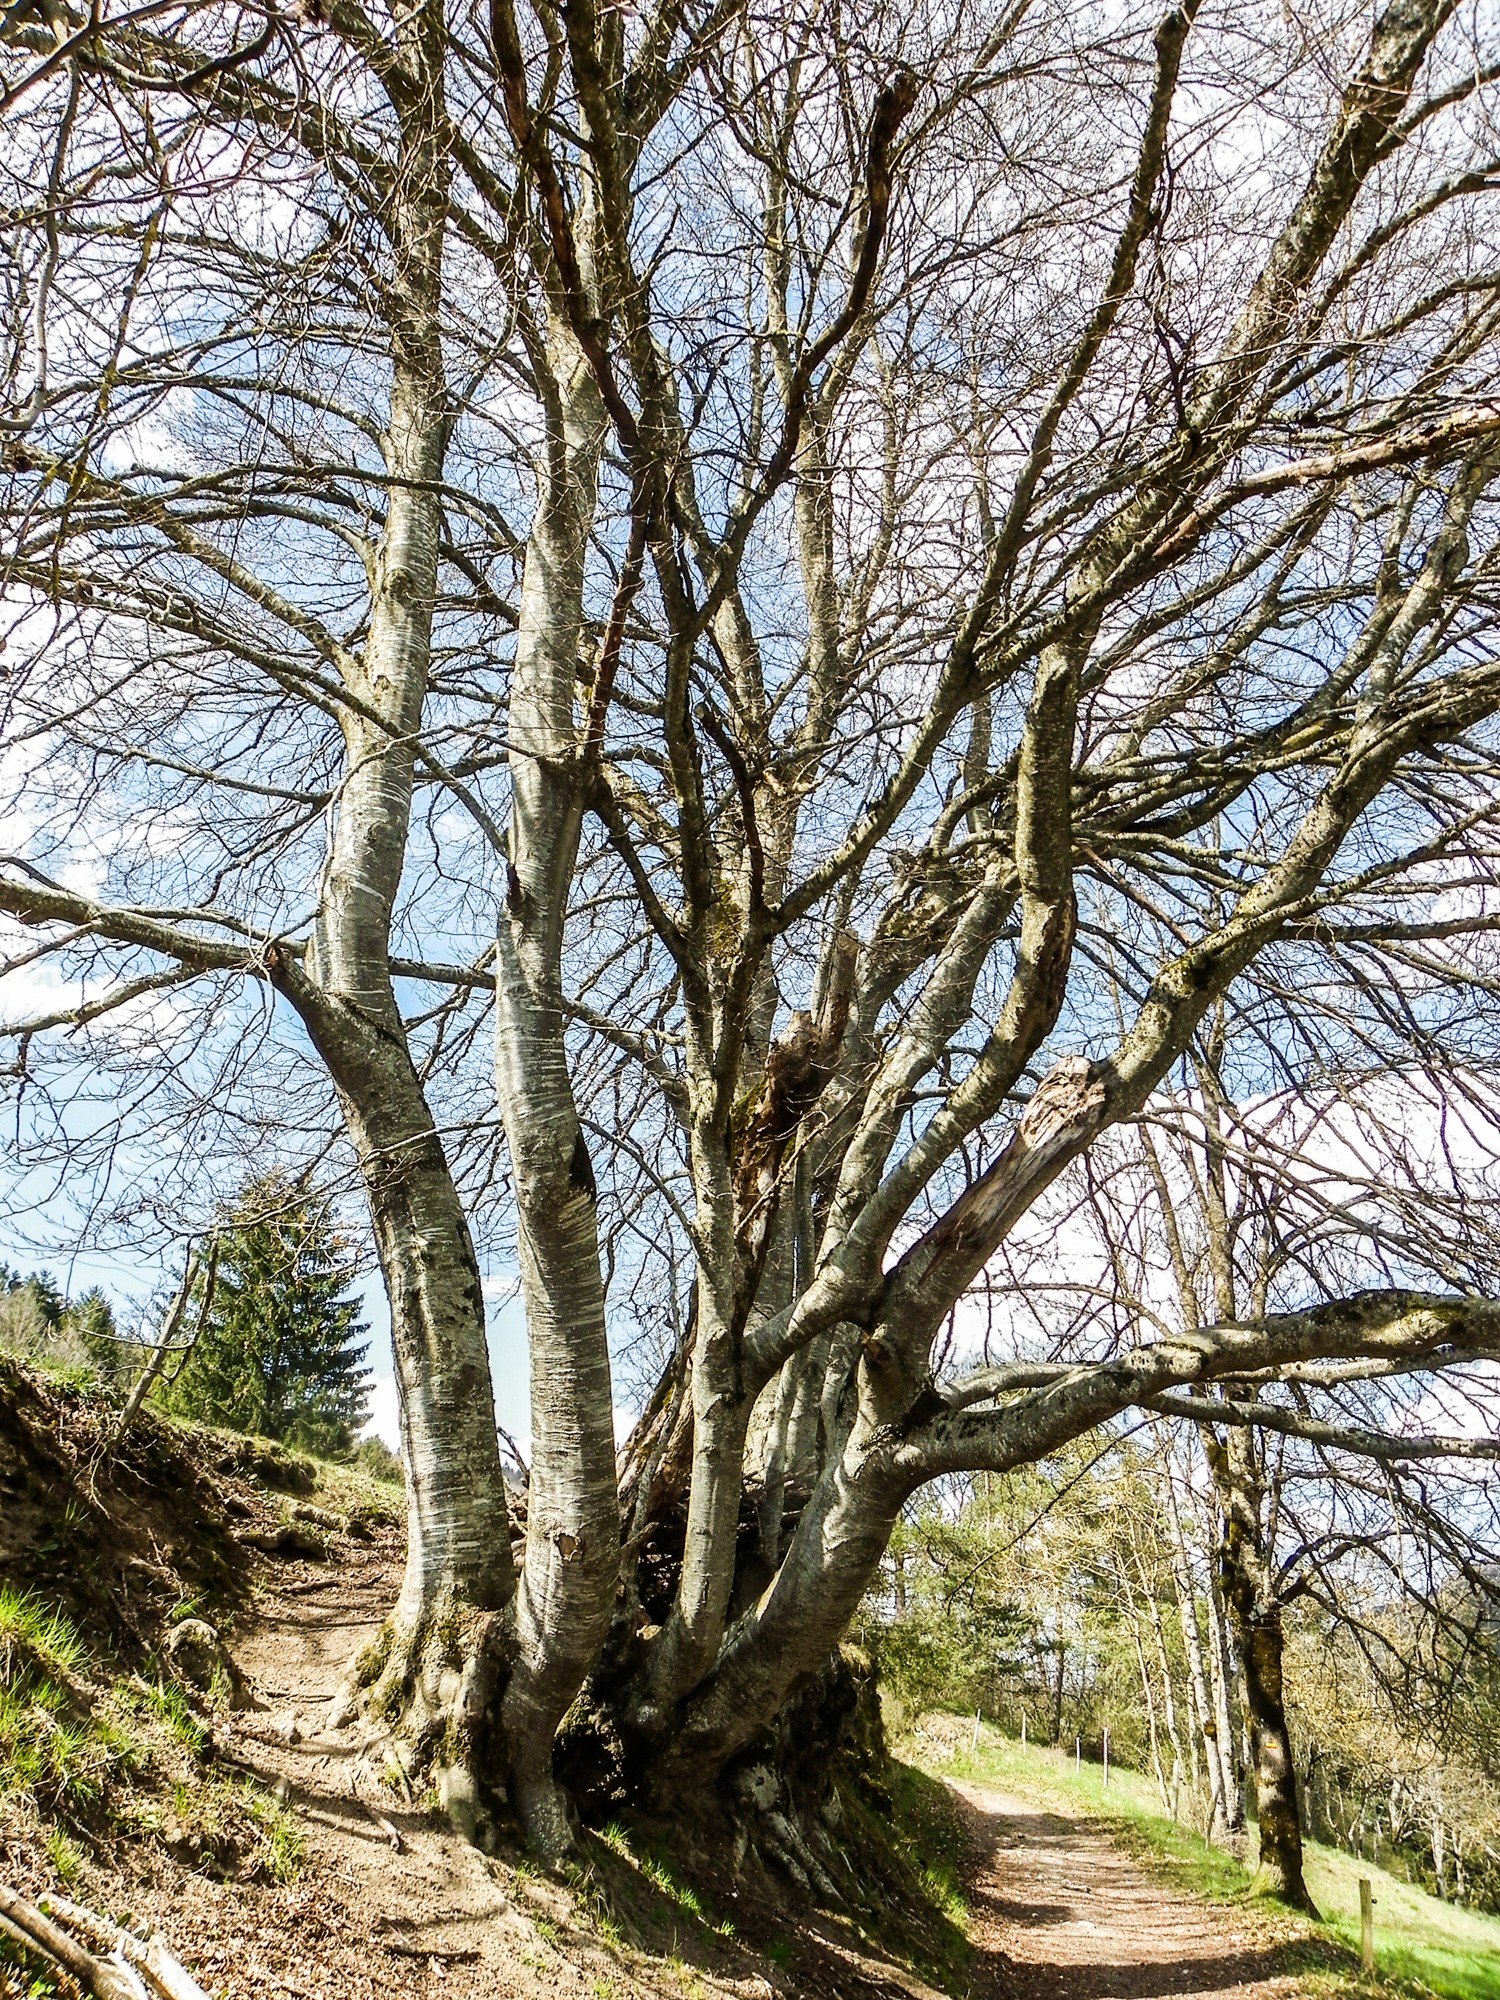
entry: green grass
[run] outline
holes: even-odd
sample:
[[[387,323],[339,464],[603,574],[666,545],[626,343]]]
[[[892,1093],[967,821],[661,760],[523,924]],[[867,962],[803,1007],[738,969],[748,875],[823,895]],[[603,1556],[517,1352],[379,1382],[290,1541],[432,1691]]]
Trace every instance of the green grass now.
[[[894,1760],[887,1773],[894,1819],[917,1868],[923,1893],[960,1936],[966,1936],[967,1908],[963,1888],[971,1857],[969,1838],[945,1788],[935,1787],[927,1772]]]
[[[715,1917],[692,1887],[680,1880],[665,1857],[658,1853],[645,1852],[636,1858],[636,1864],[642,1877],[647,1881],[684,1916],[707,1929],[715,1928]],[[631,1853],[628,1837],[622,1842],[610,1842],[616,1852],[628,1858]]]
[[[9,2000],[12,1994],[19,2000],[57,2000],[64,1990],[57,1982],[62,1975],[38,1954],[29,1951],[8,1937],[0,1935],[0,1992]]]
[[[183,1688],[160,1677],[154,1684],[138,1677],[130,1681],[116,1683],[116,1697],[126,1707],[137,1713],[149,1715],[162,1724],[176,1741],[195,1758],[201,1758],[208,1746],[209,1734],[195,1714]]]
[[[56,1877],[65,1890],[73,1888],[81,1875],[84,1863],[83,1851],[63,1832],[55,1827],[45,1830],[43,1837],[43,1845]]]
[[[1326,1929],[1356,1952],[1359,1944],[1359,1877],[1366,1876],[1372,1882],[1377,1963],[1383,1975],[1425,1986],[1445,2000],[1500,2000],[1500,1920],[1442,1902],[1371,1863],[1337,1850],[1312,1844],[1307,1857],[1306,1876],[1310,1893],[1325,1919]]]
[[[911,1965],[928,1983],[954,1995],[967,1992],[973,1977],[973,1949],[968,1936],[968,1908],[964,1890],[972,1855],[972,1843],[951,1791],[929,1772],[894,1756],[879,1769],[881,1792],[871,1795],[859,1787],[845,1787],[840,1842],[858,1867],[864,1904],[856,1925],[868,1944]]]
[[[37,1836],[60,1882],[76,1880],[85,1858],[71,1833],[92,1837],[106,1827],[138,1839],[142,1834],[182,1842],[195,1858],[281,1885],[294,1879],[304,1862],[304,1839],[295,1817],[255,1783],[199,1770],[173,1787],[169,1812],[159,1782],[167,1771],[183,1769],[182,1750],[200,1767],[209,1747],[209,1735],[184,1690],[162,1675],[154,1683],[136,1675],[105,1681],[106,1670],[67,1617],[33,1595],[0,1589],[0,1802],[21,1801],[37,1816]],[[155,1786],[138,1790],[128,1781],[154,1773]]]
[[[1500,1920],[1445,1904],[1369,1862],[1311,1842],[1307,1852],[1307,1885],[1325,1921],[1304,1928],[1309,1937],[1357,1954],[1359,1942],[1358,1878],[1369,1877],[1375,1898],[1376,1955],[1381,1987],[1420,2000],[1500,2000]],[[1100,1821],[1127,1849],[1155,1858],[1166,1868],[1174,1885],[1212,1902],[1248,1902],[1251,1869],[1164,1813],[1155,1784],[1133,1771],[1113,1769],[1106,1789],[1101,1766],[1085,1763],[1077,1770],[1072,1755],[1050,1749],[1026,1748],[986,1727],[972,1756],[965,1738],[956,1754],[936,1768],[944,1775],[1010,1789],[1061,1811]],[[1334,1990],[1351,1993],[1372,1991],[1346,1959],[1332,1978]]]
[[[110,1783],[141,1769],[149,1757],[148,1747],[112,1717],[94,1712],[75,1687],[89,1665],[86,1648],[68,1617],[30,1594],[0,1588],[0,1799],[29,1798],[42,1811],[73,1815],[101,1802]]]
[[[165,1838],[179,1858],[205,1873],[285,1885],[296,1879],[306,1860],[306,1842],[294,1814],[251,1779],[209,1775],[173,1785],[169,1796],[141,1795],[129,1802],[129,1823],[134,1834]]]
[[[87,1652],[76,1629],[61,1611],[49,1606],[33,1593],[0,1586],[0,1675],[7,1676],[14,1670],[15,1655],[29,1656],[29,1661],[53,1678],[65,1678],[83,1671]]]

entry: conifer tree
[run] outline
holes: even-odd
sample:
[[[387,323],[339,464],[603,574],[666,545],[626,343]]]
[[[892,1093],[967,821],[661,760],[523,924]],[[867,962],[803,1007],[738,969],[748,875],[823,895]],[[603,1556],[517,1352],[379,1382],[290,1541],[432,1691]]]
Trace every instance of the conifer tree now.
[[[332,1223],[325,1208],[283,1175],[268,1175],[250,1183],[230,1210],[220,1237],[215,1287],[203,1331],[175,1378],[164,1390],[164,1401],[183,1416],[267,1436],[324,1457],[349,1453],[367,1416],[370,1375],[364,1364],[367,1328],[358,1320],[359,1302],[348,1295],[355,1265],[348,1243]]]
[[[116,1390],[134,1372],[129,1343],[120,1339],[112,1305],[102,1289],[95,1286],[76,1298],[67,1298],[51,1274],[44,1271],[26,1275],[0,1264],[0,1349],[44,1365],[91,1370],[105,1387]]]

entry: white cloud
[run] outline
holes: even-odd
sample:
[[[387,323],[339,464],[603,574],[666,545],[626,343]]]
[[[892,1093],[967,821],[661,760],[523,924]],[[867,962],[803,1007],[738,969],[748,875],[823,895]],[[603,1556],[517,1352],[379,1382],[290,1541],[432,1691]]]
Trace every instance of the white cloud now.
[[[360,1438],[377,1437],[392,1450],[398,1450],[400,1445],[399,1399],[396,1382],[393,1377],[377,1377],[371,1391],[369,1419]]]

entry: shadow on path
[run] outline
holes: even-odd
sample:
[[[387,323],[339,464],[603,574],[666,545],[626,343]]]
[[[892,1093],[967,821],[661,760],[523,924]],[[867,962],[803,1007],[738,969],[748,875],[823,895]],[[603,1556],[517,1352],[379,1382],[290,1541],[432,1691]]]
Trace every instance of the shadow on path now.
[[[1002,2000],[1156,2000],[1156,1996],[1181,1996],[1190,2000],[1304,2000],[1305,1944],[1268,1940],[1263,1923],[1232,1906],[1215,1907],[1176,1893],[1097,1830],[1003,1794],[968,1784],[953,1785],[968,1810],[982,1860],[971,1894],[974,1939],[980,1954],[973,1991]]]

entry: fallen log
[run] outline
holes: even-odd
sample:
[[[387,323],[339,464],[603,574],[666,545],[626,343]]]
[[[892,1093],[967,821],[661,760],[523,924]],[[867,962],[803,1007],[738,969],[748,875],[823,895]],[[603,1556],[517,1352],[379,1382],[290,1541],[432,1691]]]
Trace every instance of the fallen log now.
[[[25,1947],[51,1961],[96,2000],[211,2000],[157,1932],[145,1941],[98,1914],[59,1895],[47,1894],[41,1907],[0,1884],[0,1924]],[[79,1942],[75,1932],[108,1954],[102,1957]]]

